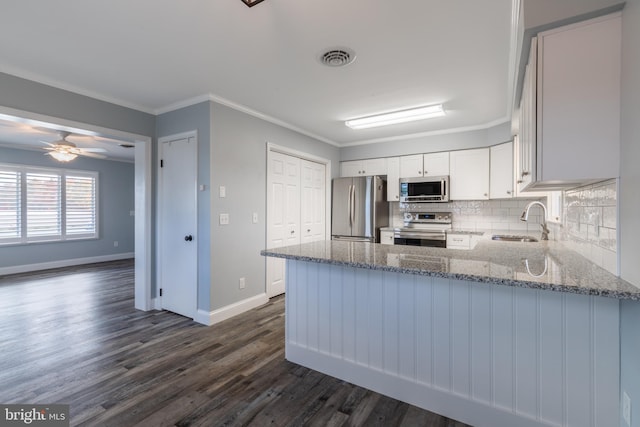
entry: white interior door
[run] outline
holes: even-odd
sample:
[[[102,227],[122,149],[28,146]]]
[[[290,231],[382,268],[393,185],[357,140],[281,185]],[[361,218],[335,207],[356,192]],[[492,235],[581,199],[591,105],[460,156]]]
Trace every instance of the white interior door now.
[[[159,231],[159,270],[162,308],[191,318],[195,316],[197,308],[197,199],[197,158],[196,137],[190,137],[160,142],[160,151],[161,167],[159,171],[160,200]]]
[[[267,213],[268,217],[267,232],[267,248],[275,248],[300,243],[300,159],[295,157],[275,152],[269,152],[267,171]],[[267,296],[272,297],[285,292],[285,260],[266,256]]]
[[[326,202],[325,185],[325,178],[326,169],[325,165],[305,160],[301,160],[301,212],[302,232],[301,242],[305,243],[320,240],[324,240],[326,235],[325,224],[325,206]]]

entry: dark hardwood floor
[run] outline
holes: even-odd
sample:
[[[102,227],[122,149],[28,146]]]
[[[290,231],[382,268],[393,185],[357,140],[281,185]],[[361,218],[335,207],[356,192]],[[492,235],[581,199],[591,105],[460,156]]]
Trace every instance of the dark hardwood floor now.
[[[205,327],[181,316],[166,312],[144,312],[133,309],[133,261],[113,262],[0,277],[0,403],[70,404],[71,425],[126,426],[299,426],[465,426],[459,423],[286,361],[284,357],[284,297],[277,297],[264,306],[211,327]]]

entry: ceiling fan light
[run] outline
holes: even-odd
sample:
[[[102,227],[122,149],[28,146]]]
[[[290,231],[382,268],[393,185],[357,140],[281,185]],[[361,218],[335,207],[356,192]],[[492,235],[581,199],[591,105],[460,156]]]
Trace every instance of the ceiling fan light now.
[[[345,121],[345,125],[353,129],[363,129],[409,122],[444,116],[445,114],[442,104],[426,106],[376,115],[353,119]]]
[[[68,162],[76,158],[77,156],[78,155],[70,152],[62,151],[51,151],[49,154],[55,159],[61,162]]]

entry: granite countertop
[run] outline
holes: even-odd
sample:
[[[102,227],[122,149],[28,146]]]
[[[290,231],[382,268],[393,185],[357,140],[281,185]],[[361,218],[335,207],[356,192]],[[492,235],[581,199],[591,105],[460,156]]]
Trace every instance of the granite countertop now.
[[[640,300],[640,289],[599,267],[580,255],[557,242],[549,241],[532,243],[496,241],[483,237],[473,249],[466,250],[379,244],[362,242],[322,241],[265,250],[260,253],[266,256],[378,270],[472,281],[484,283],[531,288],[635,300]]]

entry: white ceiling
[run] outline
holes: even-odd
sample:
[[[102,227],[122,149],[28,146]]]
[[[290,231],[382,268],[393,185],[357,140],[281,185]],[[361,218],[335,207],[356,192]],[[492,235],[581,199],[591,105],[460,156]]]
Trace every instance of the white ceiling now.
[[[157,114],[199,99],[213,99],[259,114],[338,146],[389,139],[404,135],[456,129],[482,128],[505,121],[510,117],[511,86],[511,0],[395,0],[267,0],[249,9],[239,0],[117,0],[100,2],[83,0],[23,0],[3,3],[0,19],[0,71]],[[367,130],[353,130],[344,126],[344,120],[358,116],[434,103],[443,103],[448,116],[432,120]],[[353,64],[342,68],[330,68],[320,64],[317,56],[328,48],[341,46],[353,49],[358,57]]]

